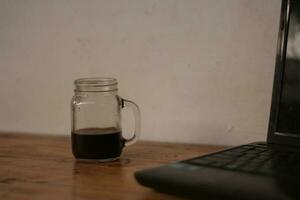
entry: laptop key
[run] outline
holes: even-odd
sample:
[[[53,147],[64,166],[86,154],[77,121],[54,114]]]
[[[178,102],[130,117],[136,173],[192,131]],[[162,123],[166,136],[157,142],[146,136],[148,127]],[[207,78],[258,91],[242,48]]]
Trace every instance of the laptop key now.
[[[223,167],[226,169],[233,170],[238,168],[240,166],[236,164],[230,164]]]
[[[244,166],[238,169],[241,171],[246,172],[252,172],[259,167],[257,165],[249,164]]]

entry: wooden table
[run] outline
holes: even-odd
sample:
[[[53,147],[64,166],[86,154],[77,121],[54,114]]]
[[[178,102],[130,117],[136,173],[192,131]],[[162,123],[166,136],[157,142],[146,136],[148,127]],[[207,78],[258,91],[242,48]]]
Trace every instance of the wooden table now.
[[[202,145],[178,144],[151,142],[140,142],[130,147],[125,148],[120,160],[108,163],[84,163],[76,162],[71,153],[70,138],[61,136],[47,136],[24,134],[0,133],[0,199],[10,200],[13,199],[23,200],[44,199],[74,199],[79,200],[84,199],[123,200],[178,200],[179,198],[157,192],[139,185],[133,177],[133,173],[138,170],[177,160],[184,159],[225,148],[220,146]]]

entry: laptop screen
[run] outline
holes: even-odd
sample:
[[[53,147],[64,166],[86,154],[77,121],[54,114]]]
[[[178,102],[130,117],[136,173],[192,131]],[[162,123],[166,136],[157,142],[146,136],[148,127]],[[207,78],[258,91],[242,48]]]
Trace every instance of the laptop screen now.
[[[300,136],[300,1],[291,1],[290,8],[290,17],[288,33],[286,51],[286,57],[284,65],[282,81],[282,87],[279,106],[276,133],[289,133],[294,136]]]

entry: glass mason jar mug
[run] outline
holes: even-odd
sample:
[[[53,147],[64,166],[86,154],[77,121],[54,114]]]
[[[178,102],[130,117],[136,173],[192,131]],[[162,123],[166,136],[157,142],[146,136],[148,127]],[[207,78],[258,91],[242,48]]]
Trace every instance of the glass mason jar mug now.
[[[84,78],[75,80],[75,93],[71,102],[71,125],[72,151],[75,158],[82,159],[104,161],[116,160],[120,155],[124,146],[127,146],[135,143],[140,133],[140,112],[138,107],[134,102],[120,98],[117,93],[117,80],[113,78]],[[132,109],[135,119],[135,127],[133,135],[131,138],[127,139],[122,137],[121,120],[121,109],[128,106]]]

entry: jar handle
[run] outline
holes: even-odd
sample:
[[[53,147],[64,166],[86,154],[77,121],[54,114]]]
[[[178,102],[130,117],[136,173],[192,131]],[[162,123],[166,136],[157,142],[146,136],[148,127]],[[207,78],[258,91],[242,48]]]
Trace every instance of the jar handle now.
[[[139,137],[140,135],[141,123],[141,119],[140,110],[137,104],[129,100],[128,100],[121,98],[121,104],[122,108],[127,107],[131,108],[132,109],[135,120],[135,127],[134,132],[132,137],[128,139],[124,138],[125,144],[125,146],[129,146],[135,143]]]

